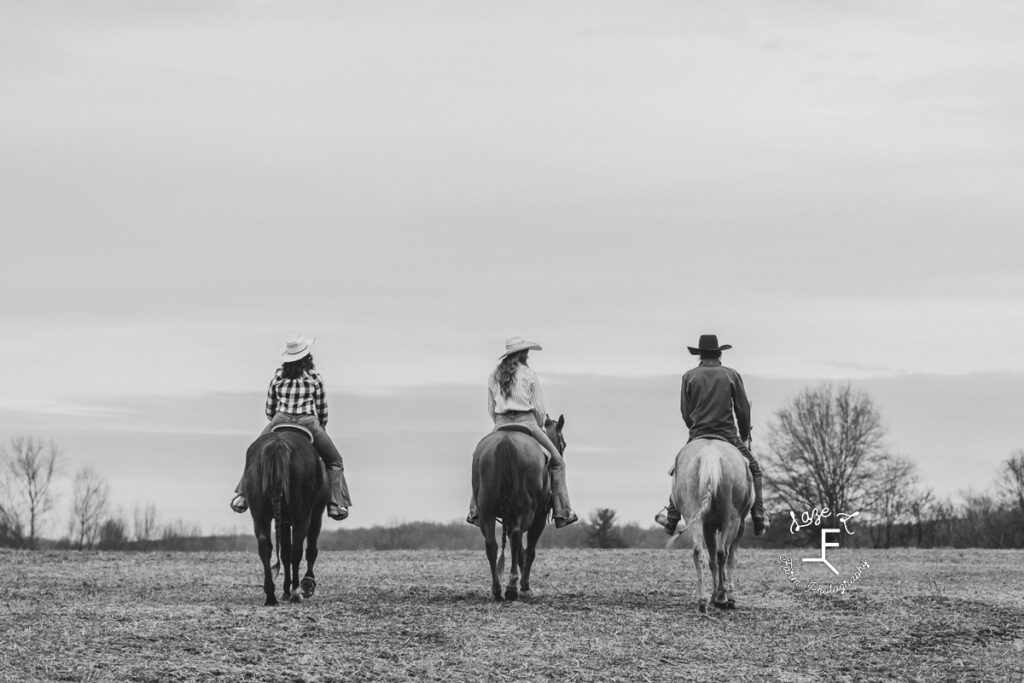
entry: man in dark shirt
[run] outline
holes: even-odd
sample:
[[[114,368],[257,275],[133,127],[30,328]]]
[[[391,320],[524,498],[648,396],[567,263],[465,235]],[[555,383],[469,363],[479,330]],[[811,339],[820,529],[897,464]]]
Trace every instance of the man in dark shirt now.
[[[748,445],[751,427],[750,406],[740,374],[734,369],[723,366],[720,359],[722,351],[730,349],[731,345],[718,345],[717,335],[701,335],[697,348],[688,347],[691,354],[700,356],[700,364],[683,374],[680,405],[683,419],[689,430],[689,441],[699,438],[718,438],[730,442],[747,458],[754,481],[755,499],[751,511],[755,535],[763,535],[766,529],[765,514],[762,498],[762,472]],[[656,517],[656,521],[664,526],[670,534],[674,533],[681,516],[670,500],[669,506]]]

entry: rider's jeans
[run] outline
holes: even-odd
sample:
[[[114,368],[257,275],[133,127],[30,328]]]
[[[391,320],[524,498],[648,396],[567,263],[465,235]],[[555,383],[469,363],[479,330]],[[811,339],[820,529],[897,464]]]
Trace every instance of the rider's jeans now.
[[[550,460],[549,469],[564,468],[564,460],[547,434],[538,424],[535,415],[531,412],[513,412],[511,413],[499,413],[494,416],[495,430],[505,425],[518,424],[528,427],[533,435],[549,454]]]

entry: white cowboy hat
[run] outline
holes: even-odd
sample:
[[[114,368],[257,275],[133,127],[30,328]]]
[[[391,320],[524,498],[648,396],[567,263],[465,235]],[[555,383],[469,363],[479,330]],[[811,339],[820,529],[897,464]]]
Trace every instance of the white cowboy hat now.
[[[504,358],[514,353],[525,350],[533,349],[542,351],[542,347],[538,343],[526,340],[522,337],[517,336],[506,339],[505,344],[505,352],[498,358]]]
[[[311,339],[306,339],[303,335],[299,334],[294,337],[287,342],[284,350],[281,352],[280,357],[283,363],[298,361],[311,354],[311,348],[316,340],[316,336]]]

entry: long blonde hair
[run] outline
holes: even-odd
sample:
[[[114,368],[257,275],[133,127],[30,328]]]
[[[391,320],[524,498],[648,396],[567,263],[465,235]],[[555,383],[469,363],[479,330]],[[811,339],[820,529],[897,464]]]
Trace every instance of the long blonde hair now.
[[[524,350],[504,357],[497,367],[495,373],[501,394],[506,399],[510,398],[512,383],[519,365],[527,365],[526,360],[528,350]]]

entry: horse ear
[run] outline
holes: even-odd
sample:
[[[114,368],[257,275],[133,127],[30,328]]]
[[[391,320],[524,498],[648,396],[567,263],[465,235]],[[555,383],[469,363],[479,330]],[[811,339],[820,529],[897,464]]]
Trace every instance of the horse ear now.
[[[559,416],[559,418],[557,422],[557,427],[560,432],[563,429],[565,422],[564,414]]]

